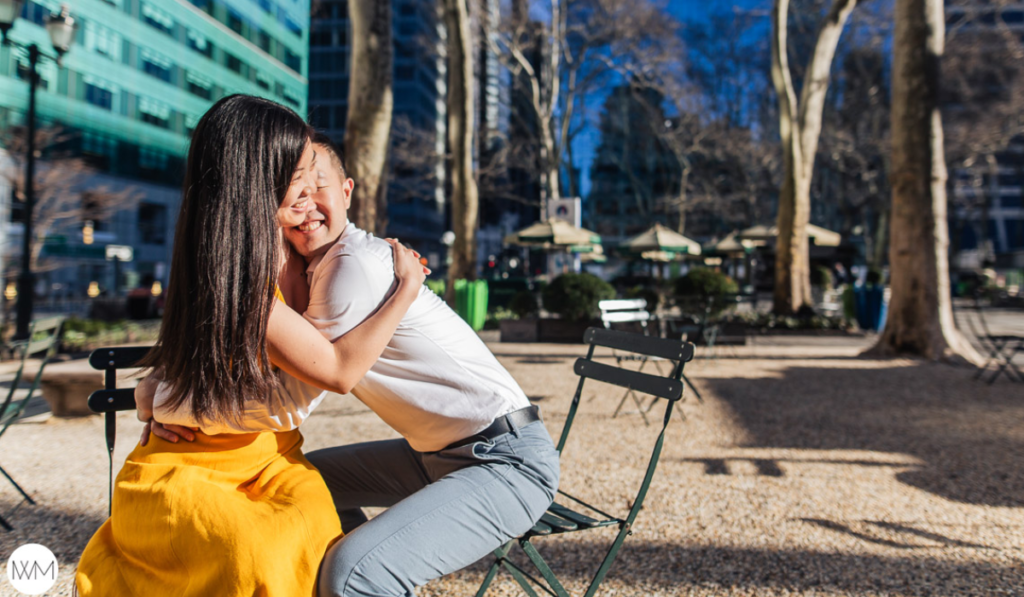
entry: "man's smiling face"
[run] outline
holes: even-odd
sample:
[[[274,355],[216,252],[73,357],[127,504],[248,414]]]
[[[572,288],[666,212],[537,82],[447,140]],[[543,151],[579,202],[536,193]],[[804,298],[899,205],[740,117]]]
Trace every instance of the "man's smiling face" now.
[[[316,163],[316,174],[317,188],[312,197],[315,207],[307,213],[304,221],[297,225],[286,227],[284,231],[285,237],[297,252],[309,260],[325,252],[341,235],[348,223],[347,210],[351,201],[351,195],[354,184],[353,180],[344,176],[339,164],[327,147],[314,143],[313,148],[320,157]]]

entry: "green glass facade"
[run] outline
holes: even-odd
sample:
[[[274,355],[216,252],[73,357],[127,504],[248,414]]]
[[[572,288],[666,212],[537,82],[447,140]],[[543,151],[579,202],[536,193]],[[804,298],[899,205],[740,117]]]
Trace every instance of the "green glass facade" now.
[[[154,275],[166,282],[181,177],[191,131],[208,108],[225,94],[244,93],[266,97],[306,115],[310,0],[75,0],[69,7],[77,26],[75,42],[59,66],[51,58],[39,61],[40,86],[37,91],[37,121],[40,127],[58,124],[74,131],[69,147],[97,168],[96,183],[113,188],[132,186],[145,197],[137,205],[98,224],[96,243],[135,246],[136,261],[122,270]],[[54,54],[43,24],[49,14],[60,11],[58,0],[31,0],[9,33],[12,45],[0,47],[0,127],[23,124],[28,102],[27,45],[36,42],[44,54]],[[47,274],[38,289],[43,295],[56,286],[73,295],[97,278],[104,289],[115,285],[103,260],[86,251],[67,249],[50,254],[78,270],[78,274]],[[20,253],[19,207],[5,190],[3,200],[12,216],[3,253],[10,264]],[[48,233],[68,238],[68,244],[80,242],[80,233],[57,230]]]

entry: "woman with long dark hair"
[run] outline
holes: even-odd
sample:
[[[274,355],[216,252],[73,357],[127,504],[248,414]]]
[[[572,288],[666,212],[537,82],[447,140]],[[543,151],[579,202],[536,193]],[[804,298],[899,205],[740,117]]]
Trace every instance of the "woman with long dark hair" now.
[[[315,154],[310,143],[312,131],[295,112],[264,99],[236,94],[218,101],[197,124],[189,151],[164,317],[158,342],[142,364],[155,372],[144,384],[158,379],[176,407],[189,411],[196,420],[223,421],[239,432],[217,435],[195,432],[195,442],[168,442],[156,438],[136,448],[128,457],[115,486],[112,514],[84,549],[75,580],[81,596],[191,596],[314,595],[318,567],[327,546],[342,533],[328,488],[301,452],[302,438],[298,431],[267,432],[267,412],[280,411],[281,394],[275,392],[275,366],[308,383],[346,394],[378,359],[423,283],[424,270],[413,252],[393,242],[397,287],[381,309],[333,345],[284,302],[277,284],[285,250],[279,227],[299,225],[312,205],[310,198],[316,187]],[[308,414],[311,404],[284,405],[284,410]]]

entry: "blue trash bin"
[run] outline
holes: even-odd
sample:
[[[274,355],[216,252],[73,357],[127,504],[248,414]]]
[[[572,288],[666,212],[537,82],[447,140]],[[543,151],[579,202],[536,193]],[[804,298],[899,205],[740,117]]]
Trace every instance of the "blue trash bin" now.
[[[860,285],[854,288],[854,301],[857,321],[860,328],[864,330],[877,331],[883,329],[887,313],[887,305],[884,299],[884,286]]]

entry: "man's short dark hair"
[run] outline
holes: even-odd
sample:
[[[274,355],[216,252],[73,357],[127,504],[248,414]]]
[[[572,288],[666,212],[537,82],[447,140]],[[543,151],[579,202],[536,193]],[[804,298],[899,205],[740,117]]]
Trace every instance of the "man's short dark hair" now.
[[[342,179],[347,178],[346,170],[343,159],[343,152],[333,141],[329,136],[321,132],[315,132],[312,143],[324,146],[328,149],[332,163],[341,173]]]

